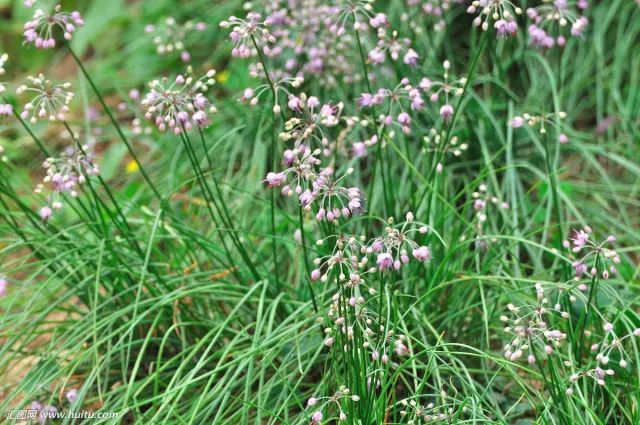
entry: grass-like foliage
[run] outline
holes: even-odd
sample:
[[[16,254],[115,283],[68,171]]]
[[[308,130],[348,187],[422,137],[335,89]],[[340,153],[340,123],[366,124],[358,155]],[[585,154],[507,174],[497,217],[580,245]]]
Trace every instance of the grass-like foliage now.
[[[263,424],[600,424],[640,424],[640,6],[636,0],[362,0],[176,1],[170,0],[0,1],[0,413],[10,423]]]

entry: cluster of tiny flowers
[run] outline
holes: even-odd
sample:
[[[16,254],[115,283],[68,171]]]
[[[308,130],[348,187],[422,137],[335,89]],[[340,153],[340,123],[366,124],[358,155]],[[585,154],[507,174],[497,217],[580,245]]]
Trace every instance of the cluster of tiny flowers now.
[[[487,31],[491,21],[492,23],[498,37],[514,36],[517,32],[518,26],[515,17],[522,14],[522,9],[511,1],[507,0],[474,0],[467,10],[468,14],[474,14],[478,13],[478,15],[474,20],[474,25],[481,27],[483,31]]]
[[[316,218],[319,222],[324,220],[332,222],[342,217],[347,218],[353,214],[363,212],[362,202],[364,197],[360,189],[356,187],[346,187],[342,185],[342,180],[353,173],[353,168],[348,169],[341,177],[336,179],[332,178],[333,169],[326,168],[317,173],[315,169],[322,163],[317,157],[320,153],[319,149],[312,151],[302,143],[299,147],[285,151],[283,163],[287,168],[281,172],[269,172],[264,181],[271,188],[282,186],[285,182],[289,182],[282,187],[282,194],[288,196],[296,194],[299,199],[301,207],[306,211],[311,211],[311,206],[316,200],[319,205]]]
[[[186,75],[179,75],[174,79],[170,81],[166,78],[149,83],[150,91],[140,103],[145,109],[145,117],[154,122],[160,131],[172,130],[175,134],[179,134],[184,130],[189,131],[196,127],[204,128],[208,126],[210,121],[209,114],[214,114],[218,111],[205,94],[215,83],[214,77],[216,73],[213,69],[208,71],[205,76],[195,80],[191,75],[193,71],[189,66]]]
[[[294,140],[294,146],[297,147],[304,143],[311,146],[318,145],[325,147],[324,152],[324,156],[329,156],[331,152],[329,148],[329,138],[326,132],[326,128],[334,127],[339,124],[343,108],[342,102],[335,105],[329,103],[321,104],[318,98],[314,96],[307,97],[303,92],[300,96],[290,95],[287,104],[289,109],[297,115],[297,116],[288,120],[285,124],[284,132],[279,135],[280,139],[286,142]]]
[[[276,39],[270,32],[267,24],[259,13],[249,12],[245,20],[232,16],[227,20],[220,23],[221,28],[231,28],[230,39],[234,42],[234,46],[232,50],[232,56],[236,57],[247,58],[254,55],[255,47],[263,48],[269,44],[275,43]]]
[[[316,220],[320,221],[325,220],[331,222],[341,217],[347,218],[354,214],[360,213],[364,210],[363,205],[363,195],[361,190],[356,187],[345,187],[340,184],[342,180],[353,173],[353,169],[349,168],[346,173],[337,179],[333,179],[330,173],[331,169],[325,169],[325,172],[321,173],[312,182],[312,190],[308,189],[300,194],[300,202],[302,207],[307,211],[311,211],[311,204],[317,200],[319,204],[319,208],[316,214]]]
[[[55,84],[51,81],[45,78],[44,74],[40,74],[36,77],[30,76],[28,78],[30,85],[23,85],[17,88],[17,94],[32,94],[33,96],[31,100],[25,104],[21,113],[21,118],[30,121],[33,125],[40,119],[48,119],[51,121],[64,121],[69,110],[69,105],[74,97],[74,93],[70,91],[71,84],[67,82],[60,84]]]
[[[581,36],[588,23],[588,19],[581,13],[589,6],[587,0],[543,0],[544,3],[534,8],[528,8],[526,12],[528,16],[533,22],[528,29],[531,44],[543,48],[551,48],[556,45],[561,47],[565,45],[567,40],[564,32],[566,27],[570,27],[570,35],[576,37]]]
[[[633,336],[640,336],[640,329],[636,329],[633,334],[628,334],[622,337],[618,337],[614,330],[614,325],[607,321],[603,326],[605,336],[601,343],[591,345],[591,351],[598,351],[596,358],[598,363],[604,366],[608,365],[610,361],[613,352],[615,352],[618,358],[618,365],[622,368],[626,368],[628,364],[627,357],[623,344],[624,340]]]
[[[450,396],[444,389],[440,391],[439,397],[433,394],[434,399],[439,399],[437,403],[431,402],[425,405],[421,404],[415,399],[402,399],[399,403],[402,408],[399,415],[405,420],[407,425],[434,424],[443,423],[450,424],[462,419],[458,415],[467,413],[471,410],[464,404],[460,409],[461,401],[454,396]]]
[[[282,187],[282,194],[286,196],[290,196],[294,194],[300,195],[303,191],[303,186],[305,186],[307,181],[315,179],[317,175],[315,169],[322,163],[317,157],[320,153],[320,149],[312,150],[302,143],[299,147],[285,151],[283,155],[283,165],[288,168],[281,172],[269,172],[264,181],[270,188]],[[285,181],[286,185],[282,186]]]
[[[444,30],[446,26],[446,22],[444,18],[445,14],[449,11],[453,2],[460,2],[460,0],[408,0],[407,5],[412,7],[419,6],[421,11],[432,24],[433,31],[439,32]],[[418,25],[412,25],[415,31],[423,31]]]
[[[410,133],[411,129],[412,118],[410,114],[411,111],[421,111],[424,107],[424,101],[421,93],[419,89],[411,85],[408,79],[404,78],[397,86],[392,89],[380,89],[375,93],[363,93],[359,98],[357,102],[359,107],[366,108],[382,105],[387,99],[388,103],[388,114],[384,114],[379,117],[382,124],[389,126],[394,124],[399,126],[404,133]],[[409,109],[402,104],[407,100],[409,103]]]
[[[61,196],[67,194],[72,197],[78,197],[80,185],[85,183],[87,177],[94,176],[99,174],[99,167],[93,160],[92,155],[88,153],[90,146],[85,146],[80,150],[70,148],[57,158],[47,158],[42,165],[46,172],[43,182],[36,187],[35,193],[42,194],[47,185],[51,193],[47,198],[47,204],[40,209],[39,213],[42,220],[46,220],[50,219],[54,212],[61,209],[63,205]]]
[[[617,273],[617,265],[622,261],[616,251],[606,246],[615,242],[616,238],[610,234],[604,241],[598,243],[592,239],[592,229],[588,225],[579,230],[574,230],[572,236],[563,242],[564,247],[571,250],[572,254],[582,254],[581,258],[572,263],[577,279],[584,275],[591,276],[595,276],[599,274],[604,279],[608,279]]]
[[[516,361],[526,354],[528,363],[533,365],[536,361],[535,348],[541,346],[547,355],[553,354],[555,348],[560,345],[562,341],[566,339],[566,334],[558,330],[550,329],[547,317],[553,313],[558,313],[564,320],[570,316],[567,312],[562,311],[559,304],[549,308],[549,302],[545,295],[544,289],[540,283],[535,284],[537,304],[533,305],[526,304],[518,308],[510,303],[507,307],[512,316],[503,315],[499,318],[507,325],[504,329],[506,333],[514,335],[513,339],[504,346],[504,357],[512,361]]]
[[[273,74],[280,74],[278,78],[295,75],[304,76],[311,74],[324,86],[336,87],[339,78],[346,83],[351,83],[361,78],[353,61],[346,54],[352,46],[353,38],[351,34],[337,34],[331,31],[334,22],[341,9],[338,4],[329,4],[322,0],[306,0],[302,2],[266,2],[265,9],[266,14],[265,23],[276,40],[274,44],[266,44],[263,49],[265,55],[275,61],[281,59],[281,63],[274,65]]]
[[[625,369],[628,365],[627,356],[623,346],[624,339],[633,337],[640,337],[640,328],[636,328],[632,333],[620,338],[614,333],[614,325],[608,322],[603,325],[605,336],[601,343],[596,343],[591,346],[591,350],[599,353],[596,355],[597,367],[574,373],[569,377],[569,386],[566,391],[567,395],[571,395],[575,392],[574,387],[579,380],[583,378],[589,378],[594,380],[597,384],[601,386],[605,385],[605,380],[607,376],[615,376],[615,371],[610,368],[606,368],[610,362],[612,352],[617,352],[618,364],[620,368]]]
[[[441,406],[435,406],[433,402],[423,406],[419,404],[414,400],[407,401],[402,399],[401,403],[404,408],[400,412],[401,417],[408,417],[407,425],[415,425],[425,423],[427,424],[441,422],[448,422],[452,417],[454,412],[452,407],[445,408],[441,408]]]
[[[43,405],[37,401],[33,401],[29,406],[29,411],[36,411],[36,416],[39,422],[39,423],[43,424],[48,422],[48,420],[55,418],[57,413],[58,413],[58,409],[54,406],[50,405]]]
[[[330,324],[323,330],[326,336],[323,342],[324,346],[331,348],[335,343],[337,338],[341,335],[341,340],[345,342],[341,349],[345,352],[352,351],[356,333],[360,334],[362,349],[368,350],[372,361],[385,365],[389,363],[392,355],[400,357],[410,355],[411,351],[408,345],[408,337],[402,334],[397,335],[393,329],[388,329],[389,324],[385,324],[384,318],[380,317],[376,309],[367,307],[365,299],[360,290],[364,283],[364,278],[354,283],[353,278],[342,282],[344,288],[348,290],[349,294],[340,291],[334,294],[327,313]],[[369,295],[376,295],[376,291],[372,286],[368,290]],[[318,319],[321,324],[323,319]],[[358,352],[361,348],[355,348]]]
[[[25,42],[34,44],[38,48],[48,49],[56,46],[55,36],[56,31],[61,31],[65,40],[70,41],[75,31],[84,25],[84,21],[79,12],[75,11],[70,13],[62,11],[61,5],[56,5],[51,13],[46,12],[41,8],[36,9],[32,18],[24,26],[24,34]],[[31,8],[35,3],[35,1],[26,0],[25,5]]]
[[[315,269],[311,272],[311,280],[315,281],[319,279],[323,282],[327,281],[331,272],[335,269],[337,270],[337,278],[339,282],[349,285],[357,285],[364,284],[364,280],[361,276],[368,271],[376,271],[367,269],[368,259],[366,255],[367,249],[364,236],[359,237],[353,236],[337,236],[331,253],[325,256],[319,257],[314,260]],[[315,243],[319,246],[324,246],[329,238],[321,239]]]
[[[555,125],[554,117],[555,119],[555,114],[545,114],[533,115],[525,112],[522,116],[516,116],[510,120],[510,126],[513,128],[520,128],[524,126],[533,127],[539,126],[539,132],[542,134],[547,134],[546,125]],[[558,141],[563,144],[570,142],[568,136],[564,133],[560,133],[558,137]],[[558,114],[558,118],[562,119],[566,118],[566,112],[560,111]]]
[[[0,103],[0,116],[10,116],[13,112],[12,105]],[[0,77],[2,77],[5,73],[4,65],[8,59],[8,55],[6,54],[0,54]],[[0,81],[0,96],[6,91],[6,88],[2,81]]]
[[[488,194],[488,190],[486,184],[482,184],[478,187],[478,191],[471,193],[474,200],[473,207],[476,212],[476,216],[479,222],[484,222],[487,220],[486,209],[488,204],[499,205],[499,209],[509,209],[508,203],[504,202],[500,202],[498,198],[494,196]]]
[[[508,203],[503,201],[500,201],[498,197],[490,194],[486,185],[484,184],[480,184],[477,191],[472,192],[473,204],[473,208],[477,222],[476,221],[475,229],[477,233],[476,244],[476,250],[485,251],[488,249],[488,244],[486,240],[481,238],[485,224],[488,219],[488,211],[489,207],[498,208],[501,210],[508,210],[510,207]]]
[[[425,145],[422,149],[422,153],[431,152],[441,152],[456,157],[461,156],[469,147],[467,143],[460,143],[459,136],[452,136],[449,142],[446,146],[442,146],[442,142],[443,140],[441,134],[435,128],[431,128],[427,135],[422,138]],[[442,162],[436,165],[436,170],[438,173],[442,172],[443,168]]]
[[[153,42],[156,46],[156,50],[159,55],[166,55],[175,52],[180,52],[180,58],[183,62],[187,62],[192,58],[186,46],[192,34],[204,32],[208,26],[203,22],[188,21],[182,24],[178,23],[173,17],[169,17],[162,23],[158,25],[146,25],[145,32],[149,34],[153,34]]]
[[[344,295],[339,291],[332,296],[332,301],[328,309],[327,316],[331,324],[323,330],[326,336],[323,342],[324,345],[329,348],[333,346],[338,335],[342,335],[342,339],[345,343],[343,349],[345,353],[351,350],[349,343],[354,341],[354,330],[361,330],[363,341],[363,348],[367,348],[376,344],[373,340],[375,333],[370,327],[374,322],[378,323],[377,316],[374,311],[366,307],[364,297],[360,295]],[[353,294],[358,288],[358,284],[350,284]],[[318,319],[319,323],[324,319]],[[384,327],[379,330],[384,331]]]
[[[350,390],[343,385],[339,387],[338,391],[333,396],[325,397],[313,397],[308,399],[307,404],[308,407],[313,408],[314,411],[311,416],[311,424],[320,424],[324,418],[323,412],[330,411],[334,409],[337,413],[337,418],[339,422],[345,422],[348,418],[346,413],[343,410],[343,403],[350,401],[353,402],[357,402],[361,399],[358,395],[352,394]]]
[[[65,397],[67,401],[71,404],[75,403],[76,400],[77,402],[78,397],[78,393],[77,389],[71,389],[65,392]]]
[[[375,13],[372,6],[373,0],[362,0],[356,1],[340,0],[336,2],[339,6],[336,10],[335,19],[327,22],[330,31],[340,36],[345,34],[349,22],[353,21],[352,28],[357,31],[364,30],[370,25],[375,28],[386,24],[386,15]]]
[[[344,158],[360,158],[367,155],[367,148],[377,142],[377,136],[373,136],[368,139],[360,140],[369,130],[370,121],[366,117],[362,117],[355,115],[343,115],[340,110],[340,115],[336,115],[337,123],[340,127],[336,134],[332,136],[322,138],[321,142],[323,155],[327,157],[331,156],[335,152]],[[337,105],[329,104],[335,108],[343,105],[339,102]]]
[[[387,24],[387,18],[384,14],[379,14],[370,20],[371,24],[374,28],[378,28],[377,32],[378,40],[377,44],[368,54],[368,58],[370,62],[377,65],[384,63],[388,56],[393,62],[398,61],[402,56],[402,61],[407,65],[413,67],[417,66],[419,57],[416,51],[410,47],[411,41],[407,38],[399,38],[397,31],[392,31],[390,37],[387,31],[383,26]]]
[[[143,135],[141,134],[150,135],[153,131],[153,127],[147,124],[146,120],[141,119],[138,115],[141,109],[141,94],[139,90],[134,88],[129,91],[128,95],[129,101],[122,101],[118,103],[117,108],[118,114],[119,112],[118,120],[126,121],[130,121],[130,127],[132,134],[136,135]]]
[[[364,140],[358,141],[353,143],[351,150],[351,155],[355,158],[362,158],[368,156],[368,148],[373,146],[378,143],[378,136],[374,134],[370,137]]]
[[[364,349],[377,345],[373,339],[376,334],[370,327],[373,323],[379,323],[377,315],[372,309],[367,308],[365,298],[361,295],[353,295],[358,293],[360,283],[354,284],[349,281],[345,286],[351,288],[351,295],[344,294],[340,291],[336,293],[332,296],[332,300],[327,312],[327,317],[330,322],[329,326],[325,327],[324,332],[326,336],[323,342],[324,346],[331,348],[340,334],[345,343],[342,348],[345,353],[351,351],[351,345],[348,343],[353,343],[356,330],[360,330],[364,341],[362,345]],[[318,322],[323,323],[324,319],[319,319]],[[381,327],[379,331],[383,332],[385,328]]]
[[[429,94],[430,101],[434,103],[439,103],[442,97],[444,97],[444,103],[440,108],[439,112],[442,119],[447,121],[454,115],[454,109],[451,103],[451,97],[457,97],[462,95],[467,80],[464,77],[459,79],[451,79],[449,74],[450,66],[450,61],[444,60],[443,65],[444,72],[442,80],[432,80],[428,78],[423,78],[418,86],[426,93]]]
[[[273,107],[272,109],[275,114],[279,114],[283,111],[279,103],[280,96],[283,94],[288,98],[295,97],[289,88],[298,89],[304,82],[304,78],[300,76],[295,77],[285,77],[274,82],[273,83],[273,88],[275,91],[275,96],[273,100]],[[263,84],[255,88],[246,88],[241,96],[240,101],[248,103],[252,106],[254,106],[258,104],[260,97],[265,96],[271,93],[271,86],[268,84]],[[256,72],[253,76],[257,77],[260,73]]]
[[[432,254],[430,248],[419,244],[412,239],[413,233],[426,234],[429,230],[427,226],[421,223],[414,221],[414,214],[409,211],[406,215],[406,221],[394,226],[394,222],[393,218],[388,218],[388,227],[385,228],[385,233],[382,237],[375,238],[371,241],[367,249],[367,253],[372,253],[377,255],[376,262],[377,267],[379,271],[390,270],[399,270],[403,264],[409,263],[411,257],[420,262],[429,262],[432,258]]]

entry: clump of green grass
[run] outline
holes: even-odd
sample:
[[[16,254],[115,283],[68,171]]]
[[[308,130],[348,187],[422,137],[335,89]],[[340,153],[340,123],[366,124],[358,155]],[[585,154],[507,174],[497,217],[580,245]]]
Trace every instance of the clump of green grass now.
[[[0,308],[1,410],[115,413],[116,417],[46,419],[49,423],[383,424],[468,423],[523,424],[639,424],[639,226],[638,214],[640,115],[640,7],[626,0],[595,3],[582,11],[579,2],[567,2],[568,26],[540,23],[527,8],[552,7],[550,1],[509,3],[473,22],[482,2],[469,9],[455,1],[389,2],[310,2],[290,8],[284,4],[252,4],[249,16],[238,2],[226,1],[212,9],[207,2],[140,1],[120,8],[99,0],[77,5],[84,19],[41,3],[43,10],[75,28],[56,27],[46,43],[32,40],[0,59]],[[15,46],[33,12],[20,3],[0,32],[4,46]],[[565,46],[542,49],[528,38],[531,23],[567,40]],[[569,30],[583,14],[589,25],[580,22],[573,38]],[[438,16],[434,6],[449,6]]]

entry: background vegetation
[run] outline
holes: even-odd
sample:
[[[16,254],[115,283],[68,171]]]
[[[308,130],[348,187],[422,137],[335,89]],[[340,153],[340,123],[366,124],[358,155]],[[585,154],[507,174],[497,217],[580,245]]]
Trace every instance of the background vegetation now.
[[[316,410],[306,404],[310,397],[331,397],[345,384],[361,401],[339,401],[351,424],[420,423],[401,400],[439,405],[443,423],[560,424],[639,424],[640,338],[625,339],[627,367],[617,366],[621,358],[611,355],[615,371],[602,386],[592,379],[581,379],[572,395],[567,394],[572,373],[598,363],[587,347],[606,338],[605,323],[612,323],[621,337],[640,327],[640,226],[640,7],[631,0],[594,1],[588,11],[589,26],[582,38],[572,38],[563,49],[541,51],[528,45],[524,19],[515,38],[483,37],[462,5],[451,6],[444,31],[432,31],[430,19],[400,0],[373,3],[421,54],[418,68],[397,64],[372,69],[374,88],[395,86],[402,77],[442,76],[442,61],[451,61],[451,73],[471,80],[448,138],[455,136],[469,147],[458,156],[446,154],[444,173],[433,172],[437,154],[425,140],[432,128],[443,129],[436,106],[414,115],[413,132],[386,138],[381,171],[373,175],[374,154],[362,160],[343,154],[334,165],[341,174],[350,167],[366,196],[364,213],[338,225],[316,222],[312,213],[300,217],[297,202],[265,187],[263,180],[288,144],[271,136],[281,132],[284,124],[266,97],[255,108],[238,101],[244,89],[262,83],[250,76],[250,60],[230,58],[232,44],[220,21],[245,14],[241,1],[63,1],[65,10],[79,9],[86,21],[70,43],[137,156],[139,166],[67,47],[43,50],[22,43],[22,26],[34,13],[20,2],[0,0],[0,53],[9,53],[4,80],[21,85],[26,76],[42,72],[54,81],[71,81],[76,97],[67,120],[71,131],[60,123],[21,124],[15,117],[0,117],[0,141],[5,157],[0,166],[0,271],[8,280],[6,295],[0,298],[0,412],[37,402],[63,409],[118,412],[123,423],[306,424]],[[327,348],[323,332],[336,283],[309,280],[310,260],[331,250],[314,242],[331,234],[381,235],[390,216],[401,222],[409,210],[432,230],[420,242],[430,246],[433,258],[427,265],[413,261],[399,273],[377,272],[367,279],[379,290],[372,302],[398,334],[407,335],[411,352],[383,366],[363,356],[345,356],[340,343]],[[147,91],[146,82],[185,71],[179,55],[159,55],[145,27],[167,19],[203,21],[208,27],[189,40],[190,63],[200,74],[215,67],[217,83],[211,92],[218,111],[201,139],[196,131],[189,145],[177,135],[159,133],[128,94],[131,89]],[[536,304],[536,282],[571,315],[568,321],[553,322],[568,335],[555,360],[542,359],[534,364],[503,357],[503,345],[511,339],[499,317],[508,313],[507,305]],[[53,153],[73,144],[72,134],[93,147],[101,174],[48,222],[37,216],[44,198],[33,191],[44,175],[41,143]],[[587,224],[597,241],[613,235],[621,263],[612,279],[573,278],[574,255],[561,242]],[[330,86],[320,78],[307,78],[300,90],[323,101],[344,102],[344,116],[376,117],[355,104],[361,93],[368,92],[357,45],[351,37],[343,53],[355,70],[355,82]],[[540,134],[537,127],[514,129],[508,124],[523,113],[550,114],[547,134]],[[481,186],[510,208],[488,207],[486,222],[479,221],[473,192],[483,194]],[[348,137],[343,150],[373,134],[364,130]],[[24,100],[8,89],[7,100],[20,112]],[[338,422],[334,405],[323,412],[326,423]],[[72,404],[65,395],[73,388],[79,395]],[[570,143],[557,143],[560,132],[567,134]],[[265,5],[255,1],[251,10],[262,11]],[[362,40],[371,48],[376,36]]]

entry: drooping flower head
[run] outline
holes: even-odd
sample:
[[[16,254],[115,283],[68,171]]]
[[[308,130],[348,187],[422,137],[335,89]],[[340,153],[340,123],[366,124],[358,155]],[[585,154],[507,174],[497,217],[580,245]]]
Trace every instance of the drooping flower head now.
[[[189,66],[186,75],[179,75],[171,80],[165,78],[149,83],[150,90],[141,103],[146,110],[144,115],[148,119],[153,120],[160,131],[172,130],[175,134],[179,134],[184,130],[189,131],[196,127],[208,127],[210,120],[210,114],[215,114],[217,110],[205,93],[215,84],[215,70],[209,70],[203,77],[196,79],[192,76],[193,70]]]
[[[305,77],[309,74],[313,75],[315,80],[324,86],[336,87],[340,80],[348,84],[361,79],[360,68],[351,59],[350,51],[354,41],[354,33],[339,34],[332,31],[334,22],[345,6],[343,1],[306,0],[302,2],[263,2],[265,15],[264,23],[276,40],[272,43],[263,43],[261,50],[270,61],[270,71],[274,80],[290,77]]]
[[[99,167],[94,161],[91,146],[87,145],[79,149],[70,147],[64,151],[60,157],[46,159],[42,165],[45,170],[46,174],[41,184],[38,184],[34,192],[38,194],[42,193],[47,189],[49,193],[47,196],[47,204],[40,209],[40,216],[45,221],[49,219],[55,211],[60,210],[63,206],[64,194],[74,198],[79,196],[80,187],[85,183],[88,177],[99,175]]]
[[[33,44],[38,48],[48,49],[56,47],[56,42],[55,37],[58,32],[62,33],[65,40],[70,41],[77,28],[84,26],[84,21],[79,12],[75,11],[70,13],[62,11],[61,5],[56,5],[52,12],[48,12],[41,8],[35,9],[33,17],[24,26],[24,31],[25,43],[29,43]],[[27,4],[30,8],[36,2],[28,2]]]
[[[365,281],[363,275],[371,271],[367,267],[368,261],[365,240],[365,236],[359,236],[340,235],[338,236],[331,236],[317,241],[315,245],[322,246],[327,245],[327,242],[335,239],[331,252],[329,254],[316,258],[313,263],[315,267],[310,276],[313,281],[320,279],[323,283],[327,281],[331,273],[335,271],[338,282],[348,287],[353,286],[364,285]]]
[[[331,222],[337,220],[341,217],[346,218],[364,211],[364,195],[358,187],[350,187],[344,186],[343,181],[353,173],[353,169],[349,168],[346,173],[337,178],[333,178],[331,169],[326,169],[319,173],[312,183],[312,188],[303,192],[300,196],[300,200],[302,207],[307,211],[311,211],[311,203],[315,203],[319,206],[315,216],[318,221],[325,220]]]
[[[0,117],[4,116],[8,116],[12,115],[13,111],[12,105],[8,104],[4,104],[0,102]],[[2,77],[5,73],[4,65],[8,59],[8,55],[6,54],[0,54],[0,77]],[[4,83],[0,79],[0,95],[2,95],[6,90]]]
[[[568,129],[566,124],[562,121],[566,118],[567,114],[563,111],[559,111],[557,114],[558,122],[556,120],[556,113],[541,113],[535,114],[525,113],[520,116],[516,116],[511,119],[510,124],[511,128],[520,128],[526,126],[531,127],[529,128],[539,127],[540,134],[546,134],[548,126],[554,127],[558,133],[558,140],[561,144],[565,144],[569,142],[569,138],[565,133]],[[559,129],[557,126],[559,123]]]
[[[620,257],[616,251],[610,247],[615,242],[616,238],[612,235],[608,236],[604,241],[599,242],[595,241],[592,234],[592,229],[588,225],[578,230],[573,230],[571,237],[563,242],[564,247],[570,250],[572,255],[581,254],[581,257],[576,259],[572,264],[577,279],[584,275],[592,277],[599,274],[603,279],[607,279],[617,274],[617,266],[621,261]]]
[[[476,219],[474,228],[476,233],[476,239],[475,246],[477,250],[484,251],[489,248],[489,242],[483,236],[485,226],[492,212],[503,210],[507,210],[511,207],[507,202],[501,201],[498,196],[491,194],[486,184],[483,183],[478,186],[478,190],[472,193],[472,205],[474,214]]]
[[[439,112],[441,119],[448,122],[452,117],[454,113],[453,102],[453,98],[462,96],[467,79],[465,77],[457,79],[451,78],[450,73],[451,63],[446,59],[443,63],[443,70],[442,79],[435,79],[423,78],[418,86],[428,95],[431,102],[441,105]]]
[[[288,167],[283,172],[269,172],[264,180],[269,187],[282,187],[282,194],[288,196],[297,195],[301,206],[306,211],[311,211],[313,203],[317,205],[317,211],[315,216],[318,221],[334,221],[341,217],[347,218],[354,214],[364,211],[363,203],[364,195],[358,187],[344,187],[343,180],[354,171],[350,168],[340,178],[333,179],[333,169],[329,168],[317,170],[321,162],[317,157],[321,152],[319,148],[311,151],[306,145],[302,144],[298,147],[284,152],[283,164]]]
[[[374,64],[383,64],[388,57],[395,62],[401,58],[404,63],[412,67],[417,66],[419,57],[417,53],[411,46],[411,41],[407,38],[400,38],[397,31],[393,31],[389,34],[383,26],[378,29],[378,41],[376,45],[368,54],[369,61]]]
[[[287,168],[282,172],[276,173],[272,172],[267,175],[266,181],[270,187],[280,187],[284,181],[288,183],[282,188],[282,194],[286,196],[290,196],[294,194],[300,195],[308,184],[309,181],[313,181],[317,175],[315,169],[321,162],[317,157],[320,153],[319,149],[311,150],[303,144],[298,147],[284,152],[283,159],[283,163]]]
[[[347,415],[343,410],[343,405],[347,402],[356,402],[360,400],[360,396],[352,394],[350,390],[342,384],[334,395],[327,397],[313,397],[308,400],[307,406],[313,408],[313,412],[311,415],[311,424],[316,425],[320,425],[324,417],[323,411],[335,411],[338,419],[341,423],[347,420]]]
[[[329,137],[327,129],[336,126],[340,121],[340,117],[344,106],[341,102],[334,105],[330,103],[321,104],[318,98],[314,96],[307,97],[303,92],[300,96],[289,95],[288,108],[297,115],[286,122],[284,132],[280,133],[280,138],[286,142],[293,141],[296,148],[304,143],[310,146],[327,146]]]
[[[598,353],[591,365],[575,372],[569,377],[568,387],[566,391],[567,395],[572,395],[578,386],[576,384],[582,379],[590,379],[596,382],[600,386],[605,386],[605,378],[616,375],[616,371],[610,367],[611,362],[615,361],[620,369],[627,369],[630,357],[627,353],[624,346],[625,340],[636,337],[640,337],[640,328],[636,328],[631,332],[621,337],[616,334],[614,324],[606,321],[603,326],[604,335],[600,342],[594,343],[591,347],[591,351]],[[569,362],[568,366],[572,366]]]
[[[423,137],[424,147],[422,150],[423,153],[430,152],[440,152],[453,157],[458,157],[468,150],[469,145],[464,142],[460,142],[460,138],[456,136],[451,137],[448,144],[444,145],[444,138],[442,137],[442,133],[438,132],[435,128],[431,128],[426,136]],[[443,167],[443,163],[438,163],[436,169],[438,173],[442,171]]]
[[[195,22],[190,20],[183,23],[178,23],[174,17],[169,17],[157,25],[146,25],[145,32],[153,35],[153,42],[159,55],[168,55],[174,53],[179,53],[181,61],[187,62],[192,58],[188,48],[188,44],[195,38],[194,34],[202,33],[206,30],[207,26],[204,22]]]
[[[274,113],[279,114],[281,113],[282,109],[280,105],[280,100],[283,96],[289,99],[288,105],[291,109],[291,99],[298,97],[293,94],[293,89],[299,88],[304,82],[304,78],[300,76],[294,77],[286,77],[276,80],[271,79],[275,93],[275,97],[272,99],[273,105],[272,109]],[[258,105],[261,97],[269,96],[271,92],[271,85],[266,83],[254,88],[248,88],[243,91],[240,101],[248,103],[252,106]],[[259,71],[261,72],[256,71],[253,77],[266,77],[264,70]]]
[[[250,12],[245,19],[232,16],[227,20],[220,23],[221,28],[231,28],[230,39],[234,42],[234,46],[232,50],[232,56],[236,57],[247,58],[255,54],[255,48],[262,48],[276,41],[275,37],[270,33],[267,22],[265,22],[259,13]]]
[[[25,104],[21,116],[22,119],[29,119],[30,123],[35,123],[40,119],[48,119],[51,121],[64,121],[69,110],[69,105],[74,97],[74,93],[69,90],[72,86],[68,82],[57,84],[45,78],[44,74],[40,74],[36,77],[31,76],[27,77],[30,83],[29,85],[23,85],[17,88],[17,94],[29,94],[33,95],[30,101]]]
[[[518,28],[516,20],[516,16],[522,14],[522,9],[513,2],[509,0],[474,0],[467,10],[468,14],[479,14],[474,20],[474,25],[481,27],[482,31],[487,31],[492,23],[498,37],[512,36],[516,34]]]
[[[468,402],[466,398],[459,399],[457,390],[453,388],[448,391],[443,387],[439,391],[432,394],[416,395],[409,398],[400,400],[398,404],[401,409],[400,416],[406,420],[408,424],[421,425],[442,425],[463,422],[467,422],[466,417],[477,419],[484,419],[480,422],[489,421],[487,416],[482,407]],[[429,402],[421,403],[420,397],[433,400]]]
[[[406,220],[396,225],[392,217],[389,220],[384,235],[373,239],[368,245],[367,252],[377,256],[376,261],[377,267],[379,271],[390,270],[399,270],[402,265],[409,263],[411,257],[420,262],[426,263],[431,261],[432,255],[430,248],[415,241],[414,237],[418,234],[425,234],[429,232],[429,227],[422,223],[414,221],[414,214],[410,212],[406,214]]]
[[[533,22],[528,29],[531,44],[538,47],[547,48],[551,48],[557,45],[562,47],[566,44],[567,36],[577,37],[581,36],[588,24],[588,19],[582,14],[589,4],[584,0],[543,0],[542,4],[534,8],[528,8],[526,12],[528,16]]]
[[[499,318],[506,324],[505,332],[514,336],[504,347],[504,357],[514,362],[526,354],[528,364],[535,364],[538,355],[535,349],[541,349],[547,355],[551,355],[566,337],[565,333],[552,328],[553,324],[550,321],[554,313],[559,315],[563,319],[569,318],[569,314],[561,310],[561,306],[557,303],[551,307],[549,302],[542,284],[536,282],[536,304],[527,304],[517,307],[512,304],[507,305],[511,316],[504,315]]]
[[[412,117],[411,114],[414,111],[421,111],[424,107],[424,102],[420,90],[412,85],[408,78],[403,78],[399,84],[392,89],[380,89],[374,93],[364,93],[360,95],[357,104],[362,108],[370,108],[387,103],[386,109],[388,113],[380,116],[381,123],[386,126],[397,125],[406,134],[411,132]]]
[[[358,0],[354,1],[346,0],[338,0],[334,19],[328,21],[329,30],[339,36],[345,35],[348,26],[358,31],[367,27],[378,28],[388,24],[388,20],[385,14],[374,12],[372,4],[374,0]]]

